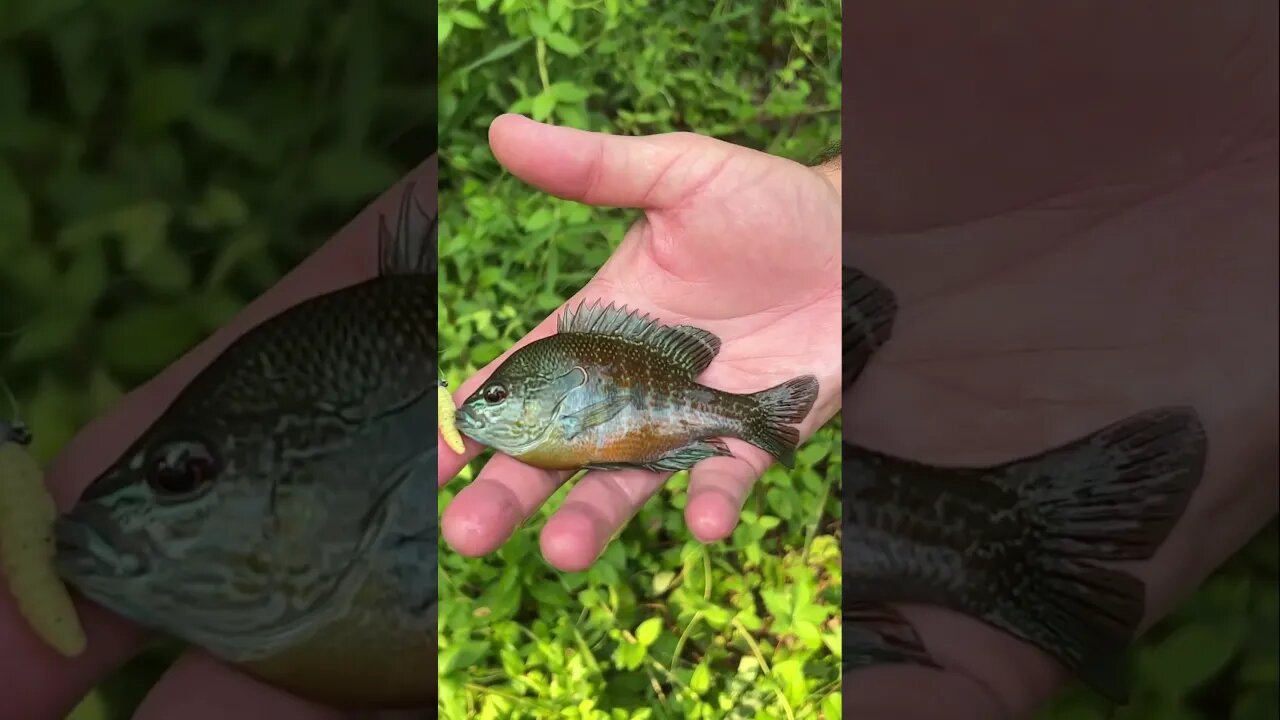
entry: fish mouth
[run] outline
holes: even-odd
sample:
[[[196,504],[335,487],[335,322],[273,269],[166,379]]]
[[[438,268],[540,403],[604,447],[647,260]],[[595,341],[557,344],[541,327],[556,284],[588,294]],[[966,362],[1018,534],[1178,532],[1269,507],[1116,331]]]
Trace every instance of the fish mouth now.
[[[78,508],[55,522],[54,531],[56,563],[59,574],[68,579],[109,578],[133,578],[145,574],[149,568],[146,556],[136,539],[126,534],[115,524],[83,509]]]
[[[466,406],[458,408],[455,414],[455,425],[460,430],[477,430],[483,428],[485,423],[482,418],[470,411]]]

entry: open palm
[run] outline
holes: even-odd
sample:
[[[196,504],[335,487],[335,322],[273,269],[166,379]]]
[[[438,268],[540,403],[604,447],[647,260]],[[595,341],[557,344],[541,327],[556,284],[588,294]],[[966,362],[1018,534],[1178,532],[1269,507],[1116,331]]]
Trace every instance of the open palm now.
[[[698,382],[727,392],[756,392],[804,373],[817,376],[821,388],[814,409],[799,427],[803,441],[839,409],[840,345],[840,207],[837,189],[822,173],[790,161],[696,135],[678,134],[636,138],[610,136],[542,125],[518,116],[501,116],[491,126],[490,141],[496,157],[516,176],[554,195],[595,205],[641,208],[647,212],[596,276],[566,303],[605,301],[642,311],[667,324],[691,324],[720,336],[723,348]],[[481,555],[497,549],[572,473],[540,470],[499,454],[462,490],[443,515],[442,532],[448,543],[464,555]],[[585,570],[599,555],[607,541],[671,475],[631,470],[588,472],[542,531],[541,544],[545,559],[565,571]],[[705,542],[721,539],[731,532],[750,488],[772,461],[768,454],[744,442],[727,439],[734,456],[707,459],[692,469],[685,518],[694,535]],[[558,311],[456,390],[455,401],[468,397],[515,348],[553,333]],[[440,440],[439,480],[443,485],[482,449],[469,439],[465,455],[452,454]]]
[[[1016,14],[952,13],[947,3],[869,3],[851,39],[852,126],[858,128],[857,149],[846,155],[848,198],[843,260],[895,290],[899,308],[891,340],[874,354],[842,405],[845,438],[859,445],[929,463],[980,466],[1034,454],[1156,405],[1190,405],[1198,411],[1209,439],[1209,465],[1189,506],[1153,559],[1123,567],[1147,583],[1145,627],[1163,615],[1275,513],[1277,312],[1275,77],[1275,47],[1274,18],[1245,2],[1208,18],[1189,2],[1164,3],[1160,29],[1101,2],[1029,8]],[[932,607],[902,607],[940,670],[911,665],[880,665],[844,674],[845,714],[861,718],[939,718],[939,706],[955,720],[1028,717],[1068,679],[1048,654],[975,620]],[[902,52],[902,27],[912,29],[913,53]],[[1196,107],[1195,115],[1166,112],[1171,107]],[[1184,38],[1199,38],[1192,55]]]

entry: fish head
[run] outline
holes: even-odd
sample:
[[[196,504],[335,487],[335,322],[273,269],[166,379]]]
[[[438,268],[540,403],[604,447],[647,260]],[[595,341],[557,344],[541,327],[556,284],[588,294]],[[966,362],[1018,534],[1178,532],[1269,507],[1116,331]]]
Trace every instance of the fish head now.
[[[270,527],[273,479],[262,475],[283,470],[258,461],[269,450],[270,434],[259,440],[217,431],[216,425],[161,422],[88,486],[75,506],[57,521],[55,528],[58,573],[92,600],[143,625],[164,630],[211,649],[252,642],[255,626],[279,599],[272,598],[272,546],[263,530]]]
[[[547,338],[528,345],[514,353],[488,377],[481,387],[463,402],[456,415],[457,426],[460,431],[478,441],[503,453],[518,456],[537,446],[547,438],[560,419],[566,399],[570,394],[587,383],[588,375],[584,368],[570,361],[558,359],[538,345],[554,338]]]

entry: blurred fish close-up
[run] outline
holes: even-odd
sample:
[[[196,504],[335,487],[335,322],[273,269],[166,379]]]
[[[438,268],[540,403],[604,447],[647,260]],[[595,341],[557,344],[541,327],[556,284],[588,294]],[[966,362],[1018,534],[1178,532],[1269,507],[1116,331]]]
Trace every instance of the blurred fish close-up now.
[[[423,707],[435,699],[437,574],[436,446],[430,431],[436,420],[436,220],[416,202],[412,183],[405,188],[393,234],[383,217],[379,225],[379,273],[375,278],[299,303],[241,336],[185,387],[160,417],[108,470],[95,480],[55,528],[60,575],[88,598],[145,626],[190,642],[274,685],[315,700],[352,707]]]
[[[889,662],[937,666],[910,624],[889,605],[893,603],[933,604],[957,611],[1040,647],[1100,695],[1118,703],[1128,700],[1127,652],[1143,617],[1145,590],[1143,582],[1127,572],[1100,566],[1098,562],[1143,560],[1152,557],[1182,514],[1203,474],[1208,443],[1196,411],[1172,406],[1141,412],[1056,448],[989,467],[941,467],[892,456],[845,441],[843,445],[844,480],[843,557],[845,611],[844,656],[846,670]],[[877,347],[889,341],[897,304],[890,290],[857,271],[846,267],[846,357],[859,358],[845,385],[851,386]]]

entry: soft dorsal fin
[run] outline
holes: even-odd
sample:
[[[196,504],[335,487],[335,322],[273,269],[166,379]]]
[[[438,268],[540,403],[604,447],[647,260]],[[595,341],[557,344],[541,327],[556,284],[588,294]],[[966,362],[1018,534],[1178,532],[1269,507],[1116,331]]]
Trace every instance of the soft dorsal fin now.
[[[642,344],[655,350],[694,377],[703,372],[719,352],[722,343],[717,336],[705,330],[688,325],[665,326],[636,310],[628,311],[625,306],[617,307],[611,303],[604,307],[598,302],[588,305],[583,301],[576,309],[566,308],[558,320],[558,333],[580,333],[615,337]]]
[[[379,274],[383,276],[390,275],[427,275],[437,273],[437,247],[438,239],[437,216],[428,213],[414,195],[416,182],[408,182],[405,187],[397,214],[397,225],[394,235],[388,227],[385,216],[380,216],[378,231],[379,261]]]

